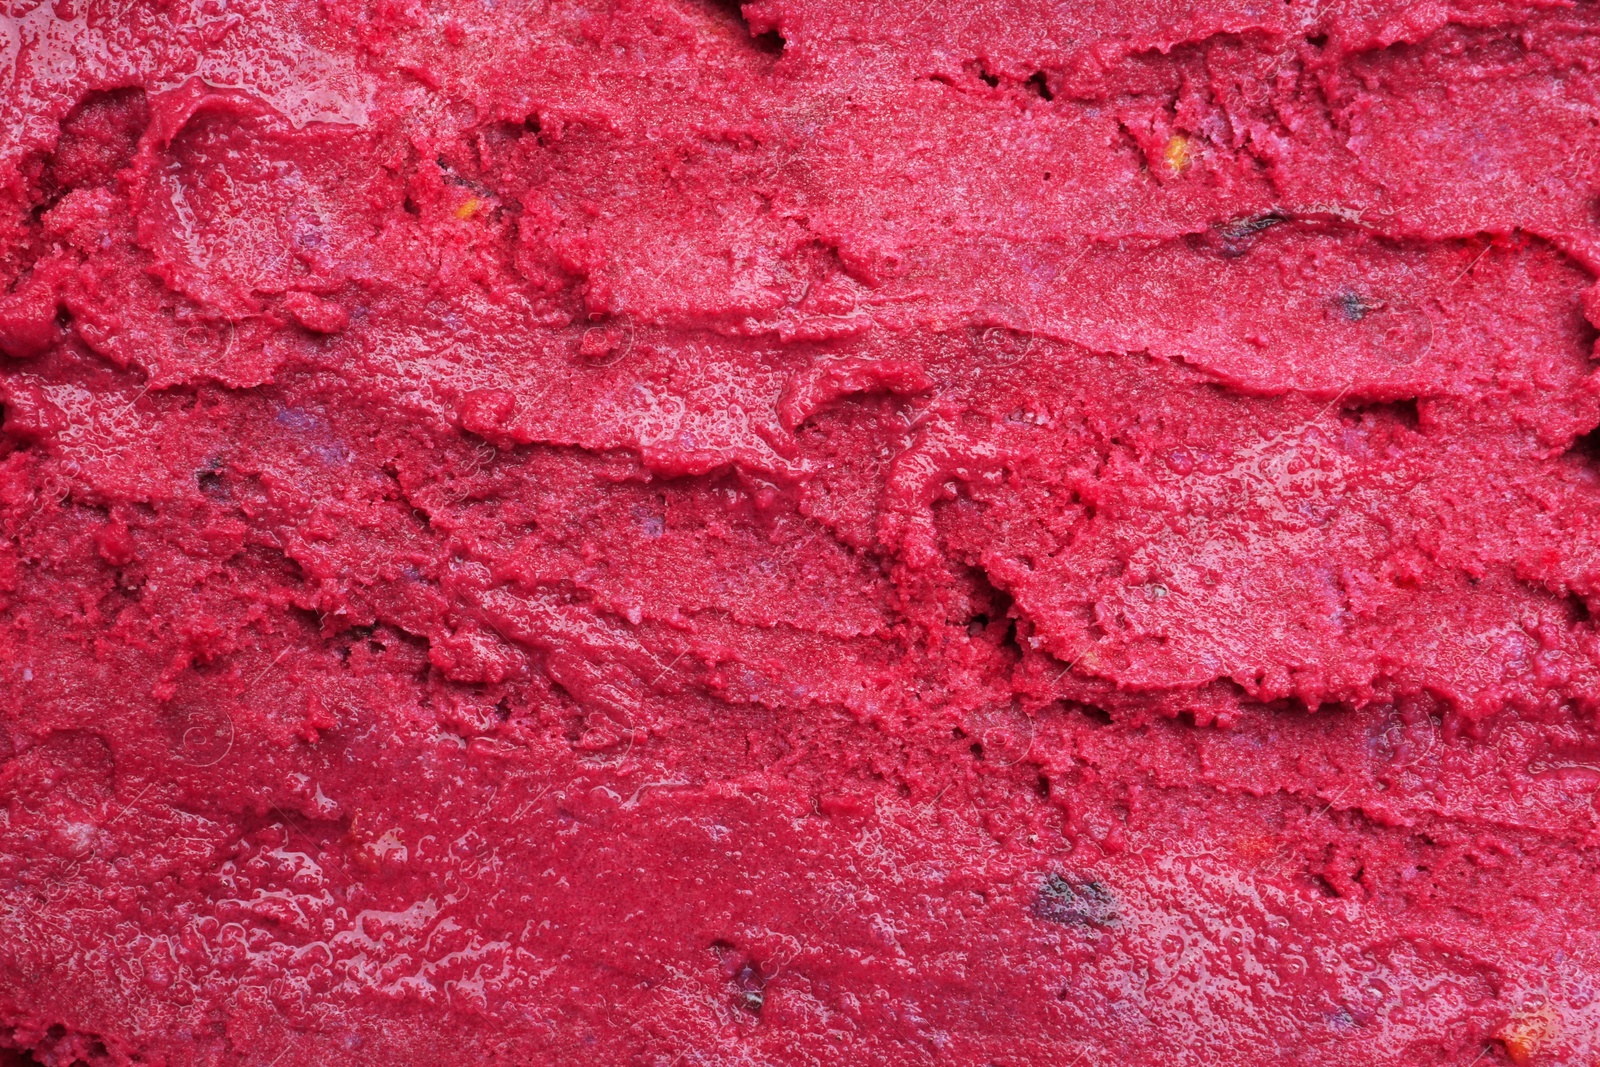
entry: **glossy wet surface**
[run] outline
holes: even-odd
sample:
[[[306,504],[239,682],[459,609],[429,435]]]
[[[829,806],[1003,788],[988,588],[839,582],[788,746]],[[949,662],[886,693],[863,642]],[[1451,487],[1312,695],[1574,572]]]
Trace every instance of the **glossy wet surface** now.
[[[2,27],[0,267],[0,1038],[46,1064],[600,1063],[1593,1064],[1600,1056],[1597,822],[1600,680],[1600,389],[1592,372],[1600,42],[1592,9],[1501,5],[1123,5],[720,3],[13,3]]]

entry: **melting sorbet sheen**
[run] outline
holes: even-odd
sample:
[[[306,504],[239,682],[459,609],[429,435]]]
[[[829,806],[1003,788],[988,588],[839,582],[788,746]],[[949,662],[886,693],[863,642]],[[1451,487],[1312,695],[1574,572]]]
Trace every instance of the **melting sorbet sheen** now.
[[[1131,1067],[1576,1065],[1600,1062],[1600,387],[1592,357],[1600,315],[1600,10],[1555,0],[440,0],[8,0],[0,24],[0,1042],[13,1063],[118,1067],[938,1065]]]

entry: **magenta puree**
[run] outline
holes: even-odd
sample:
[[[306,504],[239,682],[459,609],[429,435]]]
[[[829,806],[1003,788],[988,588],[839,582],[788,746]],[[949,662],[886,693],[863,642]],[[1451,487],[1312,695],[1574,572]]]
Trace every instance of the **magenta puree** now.
[[[0,1044],[18,1063],[245,1067],[547,1065],[1580,1065],[1600,1063],[1600,387],[1591,358],[1600,316],[1600,12],[1587,2],[760,0],[9,0],[0,32]]]

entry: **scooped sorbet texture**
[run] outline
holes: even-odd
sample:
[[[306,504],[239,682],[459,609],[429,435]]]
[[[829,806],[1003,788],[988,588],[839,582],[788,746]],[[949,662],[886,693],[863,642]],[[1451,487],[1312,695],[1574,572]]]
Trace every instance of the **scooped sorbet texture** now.
[[[917,1064],[981,1067],[1596,1067],[1600,1062],[1600,604],[1600,7],[1550,0],[8,0],[0,26],[0,1064],[52,1067],[698,1067]]]

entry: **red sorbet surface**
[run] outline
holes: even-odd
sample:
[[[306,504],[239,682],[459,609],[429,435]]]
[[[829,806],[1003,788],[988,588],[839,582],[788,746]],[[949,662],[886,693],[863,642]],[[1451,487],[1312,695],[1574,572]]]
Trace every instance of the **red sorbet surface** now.
[[[62,1067],[901,1065],[1185,1067],[1600,1064],[1600,384],[1592,357],[1600,315],[1600,8],[1554,0],[757,0],[7,0],[0,33],[0,1059]]]

